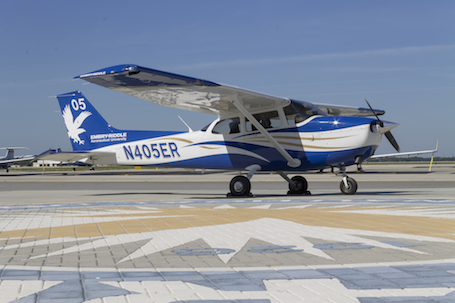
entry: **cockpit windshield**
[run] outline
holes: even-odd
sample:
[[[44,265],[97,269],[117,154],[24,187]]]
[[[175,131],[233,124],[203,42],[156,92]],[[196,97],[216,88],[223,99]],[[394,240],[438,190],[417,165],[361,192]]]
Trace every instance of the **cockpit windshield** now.
[[[308,102],[303,101],[291,100],[291,104],[284,108],[284,111],[289,125],[293,126],[307,119],[312,116],[316,115],[327,116],[323,111],[313,104]]]

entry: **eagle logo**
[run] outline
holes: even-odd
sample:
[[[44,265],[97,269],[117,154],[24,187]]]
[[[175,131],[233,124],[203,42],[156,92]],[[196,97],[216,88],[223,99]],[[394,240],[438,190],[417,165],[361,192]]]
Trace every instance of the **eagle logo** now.
[[[86,142],[80,138],[79,135],[87,131],[85,129],[80,127],[87,117],[88,117],[93,114],[89,111],[85,111],[81,113],[73,120],[73,115],[71,109],[69,105],[66,105],[62,113],[63,113],[64,122],[66,126],[68,133],[69,138],[73,140],[74,143],[79,143],[77,144],[82,145]]]

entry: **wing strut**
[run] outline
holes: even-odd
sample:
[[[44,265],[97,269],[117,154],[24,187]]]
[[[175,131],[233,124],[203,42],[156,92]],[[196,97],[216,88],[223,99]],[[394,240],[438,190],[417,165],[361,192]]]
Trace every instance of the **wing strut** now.
[[[293,158],[269,133],[257,120],[252,114],[250,114],[237,97],[236,94],[233,99],[233,103],[242,114],[256,127],[259,132],[267,138],[267,139],[276,149],[288,162],[287,163],[288,166],[294,168],[301,166],[301,162],[298,158]]]

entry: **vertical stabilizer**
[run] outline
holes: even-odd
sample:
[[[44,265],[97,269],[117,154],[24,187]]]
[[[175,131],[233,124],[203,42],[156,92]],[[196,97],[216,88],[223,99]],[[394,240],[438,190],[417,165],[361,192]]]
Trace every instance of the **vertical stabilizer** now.
[[[107,122],[90,103],[80,91],[75,91],[70,93],[62,94],[57,96],[69,138],[72,144],[73,150],[78,151],[90,150],[108,145],[115,141],[126,140],[127,132],[122,132],[110,126]]]

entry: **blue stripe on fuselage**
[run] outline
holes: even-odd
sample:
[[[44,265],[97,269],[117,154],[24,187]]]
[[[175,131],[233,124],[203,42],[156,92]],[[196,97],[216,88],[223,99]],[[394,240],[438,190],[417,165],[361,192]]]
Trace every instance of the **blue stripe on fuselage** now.
[[[341,162],[346,166],[355,164],[355,157],[364,154],[369,153],[373,147],[368,146],[360,148],[348,150],[329,152],[306,152],[304,158],[300,158],[303,164],[297,168],[292,168],[287,165],[287,161],[279,154],[274,158],[267,157],[270,163],[264,161],[247,155],[233,153],[201,157],[178,161],[159,164],[153,164],[153,166],[158,166],[184,168],[194,168],[244,170],[248,165],[255,164],[261,165],[262,171],[299,171],[316,170],[332,166],[339,166]],[[289,151],[292,157],[295,157],[300,153]],[[276,152],[273,148],[269,148],[268,155]]]

